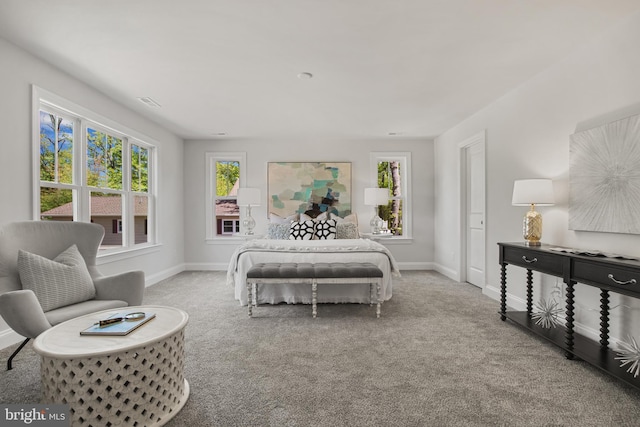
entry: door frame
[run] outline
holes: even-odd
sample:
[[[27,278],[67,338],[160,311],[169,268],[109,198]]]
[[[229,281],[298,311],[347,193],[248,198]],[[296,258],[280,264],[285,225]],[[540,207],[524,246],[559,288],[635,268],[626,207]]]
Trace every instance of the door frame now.
[[[467,240],[468,236],[467,229],[468,225],[467,214],[467,194],[468,190],[467,179],[467,149],[476,144],[482,144],[484,156],[484,218],[484,229],[485,254],[486,252],[486,237],[487,217],[486,212],[487,208],[486,173],[487,175],[486,158],[486,130],[483,130],[459,143],[458,144],[459,195],[460,198],[459,203],[460,209],[459,213],[460,227],[460,233],[458,245],[459,261],[458,270],[459,282],[466,282],[467,276]],[[486,285],[486,256],[483,268],[484,273],[483,282],[481,289],[484,289]]]

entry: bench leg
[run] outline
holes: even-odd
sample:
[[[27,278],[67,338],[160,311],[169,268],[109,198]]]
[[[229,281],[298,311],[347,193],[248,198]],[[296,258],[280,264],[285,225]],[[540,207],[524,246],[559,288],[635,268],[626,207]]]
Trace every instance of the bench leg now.
[[[247,282],[247,297],[248,313],[249,317],[252,317],[252,298],[253,300],[252,283],[248,281]]]
[[[378,279],[376,288],[377,302],[376,313],[376,317],[379,318],[381,313],[381,302],[380,297],[381,281],[379,280]]]
[[[312,280],[312,314],[313,318],[317,318],[317,284],[316,280]]]

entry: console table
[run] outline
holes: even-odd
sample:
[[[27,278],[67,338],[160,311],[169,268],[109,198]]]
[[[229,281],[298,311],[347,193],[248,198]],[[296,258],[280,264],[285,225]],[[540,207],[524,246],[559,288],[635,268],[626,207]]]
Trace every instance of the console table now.
[[[567,252],[559,251],[560,247],[547,245],[535,246],[528,246],[523,243],[499,243],[499,261],[501,268],[501,287],[500,316],[503,321],[507,319],[537,334],[563,349],[568,359],[579,358],[635,387],[640,389],[640,376],[635,378],[631,373],[626,372],[629,365],[620,368],[620,360],[615,360],[616,352],[609,348],[609,293],[613,292],[640,299],[640,262],[635,260],[571,253],[569,248],[564,248]],[[565,309],[566,320],[564,327],[546,328],[537,325],[531,316],[533,305],[533,286],[532,275],[534,271],[562,278],[566,286]],[[574,332],[574,289],[577,283],[600,288],[600,340],[597,342]],[[526,311],[507,311],[507,264],[526,268]]]

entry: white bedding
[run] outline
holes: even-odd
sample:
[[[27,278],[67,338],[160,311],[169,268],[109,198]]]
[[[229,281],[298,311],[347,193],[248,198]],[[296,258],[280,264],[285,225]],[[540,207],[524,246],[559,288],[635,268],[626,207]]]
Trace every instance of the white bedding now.
[[[383,282],[381,290],[381,299],[385,301],[392,297],[392,277],[401,275],[396,262],[389,250],[379,243],[366,239],[300,240],[273,240],[260,239],[249,241],[237,249],[232,256],[227,271],[227,283],[235,288],[235,298],[243,305],[247,305],[246,273],[256,263],[281,262],[370,262],[378,266],[383,271]],[[369,303],[369,285],[365,284],[321,285],[318,290],[318,303]],[[259,304],[296,303],[311,303],[310,287],[288,284],[276,284],[278,285],[261,286],[259,293]]]

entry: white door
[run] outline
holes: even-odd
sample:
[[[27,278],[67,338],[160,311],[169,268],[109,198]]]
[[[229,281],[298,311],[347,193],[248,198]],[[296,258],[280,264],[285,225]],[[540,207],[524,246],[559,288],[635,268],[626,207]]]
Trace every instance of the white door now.
[[[466,147],[466,174],[467,179],[466,186],[466,253],[466,281],[478,287],[484,287],[485,267],[485,164],[484,141]]]

